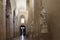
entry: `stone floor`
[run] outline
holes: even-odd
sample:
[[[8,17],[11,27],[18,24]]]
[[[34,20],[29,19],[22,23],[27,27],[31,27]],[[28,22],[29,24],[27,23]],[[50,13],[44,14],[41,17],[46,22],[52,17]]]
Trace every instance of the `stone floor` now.
[[[17,37],[9,39],[7,40],[51,40],[48,35],[49,34],[41,34],[40,36],[36,37],[37,36],[33,37],[30,35],[31,36],[26,36],[22,38],[22,36]]]

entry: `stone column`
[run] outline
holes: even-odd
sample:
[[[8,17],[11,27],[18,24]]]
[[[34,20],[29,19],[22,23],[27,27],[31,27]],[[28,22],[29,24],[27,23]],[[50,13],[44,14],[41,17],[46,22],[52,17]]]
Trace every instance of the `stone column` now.
[[[4,6],[5,4],[4,4],[5,2],[3,0],[0,0],[0,40],[6,40],[5,11],[4,10],[5,9]],[[4,3],[3,2],[4,2]]]
[[[39,39],[40,33],[40,21],[39,23],[40,19],[40,15],[41,9],[41,4],[42,0],[34,0],[34,32],[37,39]]]
[[[9,39],[13,37],[13,12],[11,7],[11,3],[10,0],[6,0],[6,24],[7,22],[6,27],[7,39]]]

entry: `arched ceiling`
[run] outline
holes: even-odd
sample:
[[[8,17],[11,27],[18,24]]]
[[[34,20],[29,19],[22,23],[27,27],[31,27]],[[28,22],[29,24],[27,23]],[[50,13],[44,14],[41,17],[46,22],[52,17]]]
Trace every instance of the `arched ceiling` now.
[[[10,0],[12,9],[18,8],[18,10],[21,6],[21,8],[25,8],[26,10],[26,5],[25,7],[26,3],[23,3],[27,0]],[[22,1],[23,1],[23,2],[22,3]]]
[[[10,0],[11,4],[11,8],[14,9],[16,8],[16,1],[14,0]]]

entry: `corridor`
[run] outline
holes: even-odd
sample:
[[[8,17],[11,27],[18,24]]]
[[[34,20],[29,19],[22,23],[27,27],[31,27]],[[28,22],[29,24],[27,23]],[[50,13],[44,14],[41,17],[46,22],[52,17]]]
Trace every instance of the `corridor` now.
[[[0,40],[60,40],[60,0],[0,0]]]

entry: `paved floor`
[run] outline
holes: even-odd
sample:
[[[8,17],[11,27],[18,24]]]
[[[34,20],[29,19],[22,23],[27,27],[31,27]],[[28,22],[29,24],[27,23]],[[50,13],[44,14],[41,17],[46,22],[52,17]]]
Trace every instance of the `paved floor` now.
[[[29,38],[22,36],[12,39],[15,40],[34,40],[31,38]]]
[[[36,38],[29,37],[25,37],[21,36],[19,37],[8,39],[11,40],[36,40]]]
[[[50,40],[49,36],[46,34],[42,34],[39,36],[33,36],[33,38],[30,34],[30,36],[23,37],[25,36],[21,36],[9,39],[10,40]]]

